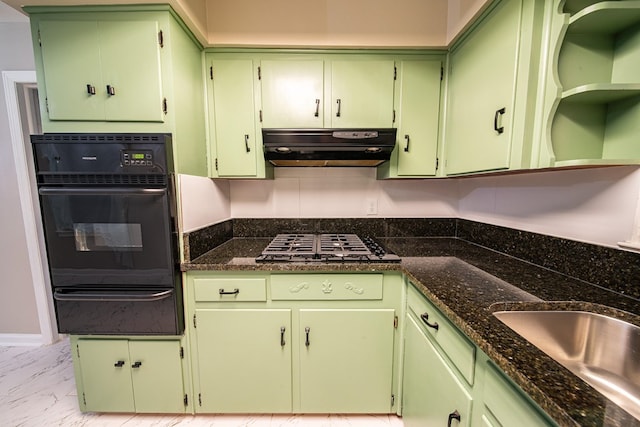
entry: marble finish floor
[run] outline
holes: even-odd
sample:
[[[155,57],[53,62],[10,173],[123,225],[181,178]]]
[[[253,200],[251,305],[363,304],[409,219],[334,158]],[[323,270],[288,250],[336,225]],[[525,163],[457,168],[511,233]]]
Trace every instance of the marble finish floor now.
[[[78,408],[72,364],[68,340],[64,340],[49,346],[35,347],[0,347],[0,426],[6,427],[79,426],[151,426],[155,427],[172,426],[257,427],[295,426],[306,427],[403,427],[401,418],[391,415],[216,415],[153,415],[81,413]]]

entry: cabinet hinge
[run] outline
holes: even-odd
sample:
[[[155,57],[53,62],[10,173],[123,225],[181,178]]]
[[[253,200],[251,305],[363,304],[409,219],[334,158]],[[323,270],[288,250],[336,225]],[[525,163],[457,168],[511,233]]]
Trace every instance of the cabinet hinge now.
[[[218,158],[216,158],[215,161],[215,170],[218,171]],[[195,326],[195,314],[194,316],[194,328]]]
[[[158,41],[161,48],[165,47],[164,46],[164,43],[163,32],[161,29],[158,34]]]
[[[261,80],[261,68],[262,67],[258,66],[258,80]]]
[[[444,68],[442,64],[441,65],[441,70],[440,79],[442,82],[444,75]]]
[[[41,41],[40,29],[39,31],[38,29],[38,42],[39,46],[42,46]]]
[[[83,392],[82,396],[83,400],[83,404],[86,405],[87,401],[86,403],[86,396],[84,392]]]
[[[436,158],[436,162],[435,169],[437,171],[439,167],[439,158]]]
[[[396,330],[398,327],[398,323],[399,321],[398,316],[394,316],[394,320],[393,325]]]
[[[391,396],[391,406],[393,407],[395,404],[395,396],[393,393]]]
[[[163,113],[166,115],[168,112],[168,108],[167,99],[165,98],[163,98],[162,107]]]
[[[45,98],[45,106],[47,113],[49,113],[48,98]]]
[[[184,359],[184,348],[182,347],[180,347],[180,351],[179,354],[181,359]]]
[[[398,67],[394,66],[394,81],[398,80],[397,79],[397,68]]]
[[[184,396],[183,403],[184,401],[184,406],[188,406],[188,396],[186,393]]]
[[[193,327],[196,328],[197,328],[196,321],[196,316],[194,313],[193,318]],[[216,160],[216,171],[217,169],[217,158]]]
[[[210,80],[213,80],[213,68],[214,67],[210,66]]]
[[[263,121],[263,113],[261,109],[259,112],[259,120],[261,124]]]
[[[200,394],[199,392],[198,397],[199,406],[202,406],[202,401],[201,392]]]

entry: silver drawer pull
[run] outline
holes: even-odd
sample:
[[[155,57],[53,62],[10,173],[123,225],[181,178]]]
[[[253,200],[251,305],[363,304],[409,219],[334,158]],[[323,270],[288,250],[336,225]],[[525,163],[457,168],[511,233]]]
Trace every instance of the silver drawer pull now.
[[[225,291],[224,288],[220,288],[219,290],[219,294],[222,295],[236,295],[240,292],[238,288],[235,288],[231,291]]]

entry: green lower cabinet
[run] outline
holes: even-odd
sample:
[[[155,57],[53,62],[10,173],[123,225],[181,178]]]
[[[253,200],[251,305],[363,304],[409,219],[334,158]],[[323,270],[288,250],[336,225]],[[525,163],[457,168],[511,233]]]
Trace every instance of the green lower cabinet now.
[[[300,353],[300,407],[298,412],[307,413],[390,413],[392,404],[392,385],[395,311],[391,309],[301,309],[299,315]]]
[[[196,327],[198,385],[196,385],[198,403],[196,407],[196,412],[211,413],[284,413],[292,411],[291,352],[291,310],[285,309],[198,309],[195,311]]]
[[[470,426],[471,422],[472,397],[467,388],[458,378],[411,316],[407,316],[405,336],[405,352],[403,394],[403,419],[405,427],[445,426]]]
[[[549,418],[530,402],[530,400],[494,366],[490,362],[485,365],[486,371],[484,382],[483,398],[484,404],[482,419],[482,424],[493,427],[504,427],[517,425],[523,427],[530,427],[549,426],[554,424]]]
[[[81,410],[89,412],[127,412],[150,413],[184,413],[186,408],[183,380],[180,340],[172,340],[85,339],[72,340],[78,387]]]

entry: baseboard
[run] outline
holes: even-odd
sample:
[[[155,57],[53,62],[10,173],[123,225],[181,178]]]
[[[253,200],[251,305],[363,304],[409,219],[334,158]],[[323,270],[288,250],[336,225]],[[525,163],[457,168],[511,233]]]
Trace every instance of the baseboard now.
[[[39,346],[43,345],[43,338],[41,334],[0,334],[0,346]]]

